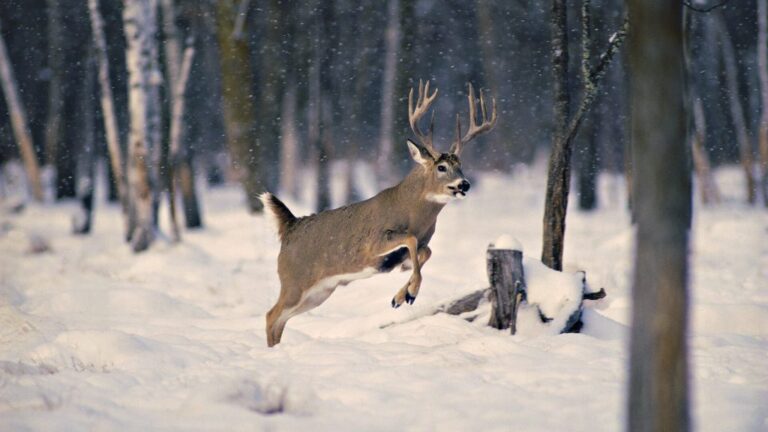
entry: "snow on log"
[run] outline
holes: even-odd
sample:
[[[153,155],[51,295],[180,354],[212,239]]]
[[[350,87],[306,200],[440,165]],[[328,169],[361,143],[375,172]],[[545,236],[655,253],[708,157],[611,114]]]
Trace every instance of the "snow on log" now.
[[[550,269],[538,260],[524,258],[521,245],[511,237],[502,236],[495,242],[490,244],[487,251],[487,265],[490,288],[481,289],[439,307],[435,313],[441,312],[456,315],[461,315],[469,321],[488,315],[488,325],[498,329],[510,329],[510,334],[541,335],[580,331],[582,324],[581,319],[584,300],[598,300],[606,296],[605,290],[592,291],[586,282],[586,272],[562,272]],[[484,300],[490,299],[490,304]]]

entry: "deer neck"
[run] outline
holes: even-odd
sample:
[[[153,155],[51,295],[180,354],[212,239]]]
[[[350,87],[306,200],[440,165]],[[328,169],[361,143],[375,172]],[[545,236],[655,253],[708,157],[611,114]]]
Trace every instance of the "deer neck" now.
[[[411,219],[419,220],[432,223],[436,220],[437,216],[444,206],[444,204],[428,200],[426,196],[426,179],[421,167],[418,166],[413,168],[409,174],[397,185],[393,188],[398,202],[410,209]]]

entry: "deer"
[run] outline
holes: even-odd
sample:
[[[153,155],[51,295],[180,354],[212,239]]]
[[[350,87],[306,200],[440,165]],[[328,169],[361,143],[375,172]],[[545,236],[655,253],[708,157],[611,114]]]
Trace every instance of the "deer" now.
[[[430,95],[429,80],[424,85],[420,79],[417,100],[414,106],[414,88],[410,89],[408,97],[408,118],[411,130],[419,141],[407,140],[408,150],[416,165],[401,182],[366,200],[303,217],[296,217],[283,202],[269,192],[263,193],[260,198],[268,215],[275,221],[281,245],[277,265],[280,287],[279,299],[266,315],[267,346],[272,347],[280,342],[287,320],[321,305],[339,286],[380,273],[390,272],[399,265],[405,271],[412,269],[408,282],[392,297],[391,306],[398,309],[403,303],[413,304],[419,292],[422,281],[421,270],[432,254],[429,243],[435,231],[437,218],[444,206],[451,201],[465,198],[470,188],[470,183],[464,175],[459,156],[465,145],[478,136],[491,130],[497,122],[496,101],[492,97],[492,110],[489,116],[482,89],[479,94],[480,123],[477,119],[477,102],[473,86],[468,83],[469,125],[466,134],[462,137],[460,114],[456,115],[456,137],[447,153],[441,153],[433,147],[434,111],[426,134],[418,125],[437,97],[437,89]]]

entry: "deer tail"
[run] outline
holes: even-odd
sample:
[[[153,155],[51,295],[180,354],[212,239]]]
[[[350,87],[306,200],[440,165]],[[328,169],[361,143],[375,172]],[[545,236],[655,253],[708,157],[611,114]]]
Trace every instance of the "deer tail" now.
[[[270,215],[274,221],[277,228],[280,239],[283,239],[286,232],[289,227],[296,219],[296,218],[283,202],[269,192],[265,192],[259,196],[264,206],[265,212]]]

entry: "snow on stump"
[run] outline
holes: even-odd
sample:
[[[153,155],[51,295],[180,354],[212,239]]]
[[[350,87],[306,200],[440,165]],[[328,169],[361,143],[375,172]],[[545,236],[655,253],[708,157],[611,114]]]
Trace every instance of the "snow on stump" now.
[[[474,292],[439,309],[439,311],[456,315],[465,315],[468,320],[473,321],[485,313],[489,315],[488,325],[501,330],[509,329],[511,334],[554,334],[570,332],[579,332],[582,326],[583,300],[597,300],[606,296],[602,288],[596,292],[591,291],[587,283],[585,272],[562,272],[550,269],[538,260],[524,258],[521,244],[508,236],[502,236],[487,248],[487,265],[490,287]],[[488,303],[484,299],[490,299],[490,310],[481,311]],[[466,313],[476,311],[471,315]]]

